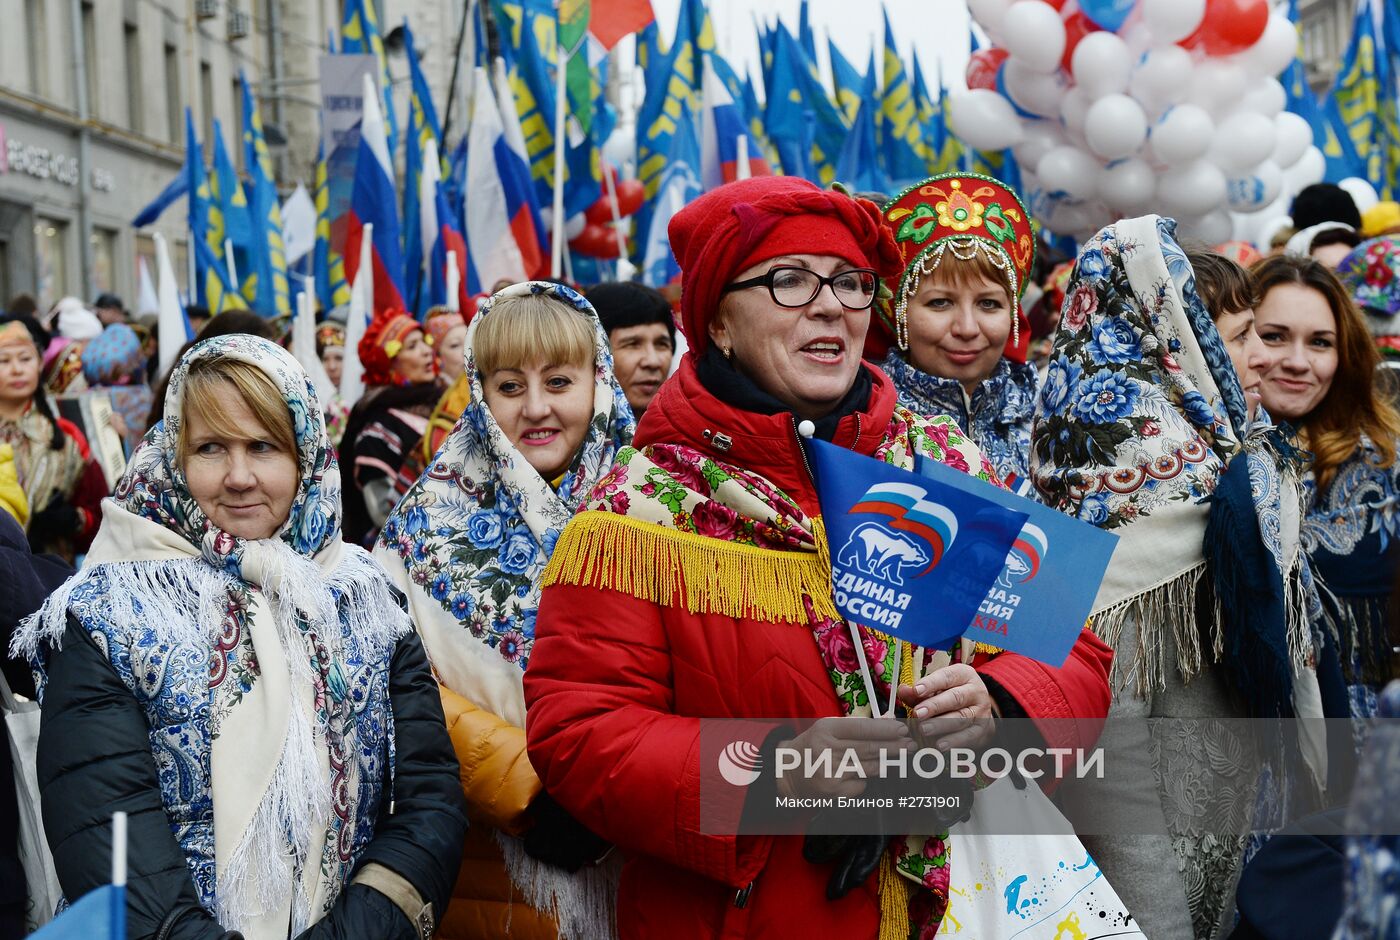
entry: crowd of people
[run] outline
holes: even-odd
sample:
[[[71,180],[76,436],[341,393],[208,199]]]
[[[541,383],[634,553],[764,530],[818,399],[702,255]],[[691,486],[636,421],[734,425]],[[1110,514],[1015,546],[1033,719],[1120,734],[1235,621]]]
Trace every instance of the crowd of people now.
[[[502,285],[468,312],[379,310],[350,350],[342,310],[323,313],[313,364],[293,357],[286,325],[244,312],[189,311],[198,331],[168,375],[156,375],[154,325],[130,321],[117,298],[63,299],[44,315],[21,296],[0,317],[0,633],[7,685],[42,708],[35,767],[60,907],[106,882],[113,811],[130,815],[127,933],[133,938],[852,937],[988,936],[956,895],[958,820],[930,831],[824,838],[715,830],[701,762],[704,721],[726,720],[769,767],[777,750],[853,749],[873,772],[879,748],[983,749],[1008,742],[1113,755],[1105,778],[1051,790],[1064,813],[1122,817],[1130,830],[1082,836],[1083,847],[1130,914],[1113,935],[1177,938],[1400,937],[1400,848],[1384,821],[1400,742],[1384,721],[1400,712],[1392,602],[1400,560],[1400,412],[1390,366],[1400,360],[1400,206],[1384,203],[1361,215],[1344,190],[1319,183],[1296,197],[1292,227],[1261,244],[1194,245],[1160,216],[1115,221],[1067,258],[1053,252],[1016,192],[989,176],[947,174],[871,199],[781,176],[727,183],[692,201],[669,225],[681,283],[676,301],[640,283]],[[1092,614],[1061,667],[965,639],[927,650],[841,616],[807,438],[909,470],[936,462],[1119,536]],[[9,748],[0,751],[0,938],[17,937],[52,913],[21,849]],[[118,474],[102,458],[66,401],[103,395],[122,453]],[[860,794],[849,781],[815,775],[778,780],[776,795],[798,799]],[[343,389],[348,356],[364,379],[359,399],[318,398],[315,371]],[[1222,719],[1203,744],[1182,722]],[[1327,817],[1372,823],[1316,834]],[[1289,723],[1293,737],[1250,732]]]

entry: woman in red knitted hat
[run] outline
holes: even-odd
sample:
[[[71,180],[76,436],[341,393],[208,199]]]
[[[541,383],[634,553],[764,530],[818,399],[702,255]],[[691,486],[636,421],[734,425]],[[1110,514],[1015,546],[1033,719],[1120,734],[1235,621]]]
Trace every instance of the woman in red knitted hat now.
[[[408,451],[423,436],[433,407],[441,393],[433,351],[419,323],[402,310],[377,311],[358,346],[366,392],[351,410],[340,447],[340,462],[349,478],[344,490],[344,539],[369,548],[393,506],[393,483]]]
[[[991,469],[949,417],[923,418],[899,406],[889,377],[860,358],[880,280],[899,274],[899,253],[875,205],[792,178],[765,177],[725,185],[688,204],[670,223],[671,246],[683,270],[682,325],[690,351],[648,408],[635,437],[560,536],[545,575],[533,656],[525,677],[529,756],[547,791],[583,824],[624,851],[626,860],[618,896],[618,933],[621,938],[816,937],[932,937],[947,905],[949,862],[944,833],[804,842],[801,837],[744,835],[714,825],[729,800],[774,801],[771,779],[746,791],[714,778],[715,754],[702,760],[701,719],[729,719],[741,744],[771,760],[779,744],[808,752],[850,746],[865,754],[912,744],[910,725],[889,719],[896,694],[920,733],[940,745],[978,747],[989,742],[997,713],[1098,717],[1107,711],[1109,651],[1086,631],[1063,669],[961,646],[951,653],[912,651],[889,636],[840,620],[832,598],[830,561],[800,437],[807,434],[908,469],[921,456],[988,479]],[[835,796],[835,781],[797,780],[786,797]],[[1088,744],[1061,723],[1042,732],[1056,747]],[[800,734],[790,719],[816,719]]]

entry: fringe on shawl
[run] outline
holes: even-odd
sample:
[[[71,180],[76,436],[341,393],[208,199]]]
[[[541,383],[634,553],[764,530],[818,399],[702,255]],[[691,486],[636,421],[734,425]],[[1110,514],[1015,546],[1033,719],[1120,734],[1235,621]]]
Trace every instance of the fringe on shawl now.
[[[611,513],[591,511],[572,518],[559,539],[543,577],[542,585],[563,584],[611,589],[664,606],[683,608],[692,613],[705,613],[770,622],[805,622],[808,618],[803,598],[809,598],[818,616],[840,617],[832,597],[830,556],[823,530],[817,526],[818,552],[779,551],[726,542]]]
[[[372,656],[405,635],[412,626],[382,572],[364,550],[346,545],[341,564],[326,577],[314,561],[277,542],[274,556],[280,570],[268,573],[263,591],[279,625],[278,633],[293,692],[287,736],[269,787],[224,870],[217,873],[219,885],[235,887],[216,891],[219,921],[235,930],[249,917],[281,906],[295,880],[295,869],[318,873],[320,860],[308,868],[306,855],[313,832],[330,820],[329,782],[322,775],[314,732],[294,691],[311,687],[312,673],[309,653],[297,632],[287,628],[301,618],[335,648],[343,631],[326,629],[328,624],[342,620],[359,654]],[[241,582],[194,557],[150,561],[105,563],[77,573],[52,594],[41,609],[21,623],[10,641],[10,656],[35,661],[43,648],[60,649],[73,595],[95,577],[104,577],[102,618],[113,624],[139,624],[152,631],[156,643],[197,645],[211,643],[220,634],[228,596]],[[300,933],[315,920],[303,877],[293,907],[293,933]],[[356,746],[352,726],[347,728],[346,752],[353,756]],[[356,792],[356,760],[348,763],[351,792]],[[329,900],[344,886],[332,885]]]
[[[616,936],[616,898],[622,865],[619,851],[613,851],[600,865],[583,868],[572,874],[533,859],[525,851],[523,841],[498,830],[495,835],[503,854],[508,875],[528,906],[551,917],[558,927],[560,940],[614,940]]]
[[[1223,655],[1224,639],[1220,615],[1213,616],[1206,638],[1210,648],[1203,651],[1201,626],[1198,615],[1199,593],[1207,576],[1203,561],[1171,580],[1091,614],[1094,632],[1118,653],[1125,629],[1136,629],[1138,644],[1137,656],[1132,662],[1116,654],[1112,667],[1111,684],[1115,691],[1131,687],[1137,696],[1145,698],[1149,691],[1160,691],[1166,688],[1167,637],[1174,639],[1177,652],[1177,668],[1183,681],[1189,681],[1202,671],[1205,652],[1216,662]]]

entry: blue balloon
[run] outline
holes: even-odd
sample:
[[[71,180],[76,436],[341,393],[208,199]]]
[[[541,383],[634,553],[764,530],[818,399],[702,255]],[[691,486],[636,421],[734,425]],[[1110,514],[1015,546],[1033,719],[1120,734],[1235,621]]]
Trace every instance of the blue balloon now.
[[[1135,6],[1136,0],[1080,0],[1079,7],[1084,16],[1101,29],[1116,33],[1122,26]]]

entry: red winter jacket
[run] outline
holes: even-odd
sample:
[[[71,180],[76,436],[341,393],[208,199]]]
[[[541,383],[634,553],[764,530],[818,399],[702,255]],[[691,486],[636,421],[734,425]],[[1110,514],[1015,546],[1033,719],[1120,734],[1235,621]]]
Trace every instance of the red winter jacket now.
[[[842,713],[810,628],[799,624],[775,624],[662,607],[612,590],[554,584],[543,591],[531,661],[525,676],[529,756],[549,793],[594,831],[615,843],[626,856],[618,903],[618,934],[623,938],[875,938],[879,917],[876,876],[837,902],[824,897],[830,868],[805,862],[800,837],[719,835],[701,832],[699,742],[700,718],[759,719],[836,716]],[[703,389],[688,359],[647,410],[636,443],[680,442],[763,475],[815,517],[819,504],[789,414],[767,416],[733,410]],[[1085,630],[1064,667],[1056,670],[1010,652],[974,661],[974,667],[1003,687],[1032,718],[1103,718],[1108,708],[1111,649]],[[869,456],[892,418],[896,395],[888,378],[872,367],[876,382],[867,411],[841,420],[834,442]],[[1096,720],[1075,740],[1064,721],[1043,728],[1052,746],[1088,747],[1098,733]],[[722,432],[733,444],[719,452],[708,442]],[[753,884],[742,908],[736,901],[739,891]]]

